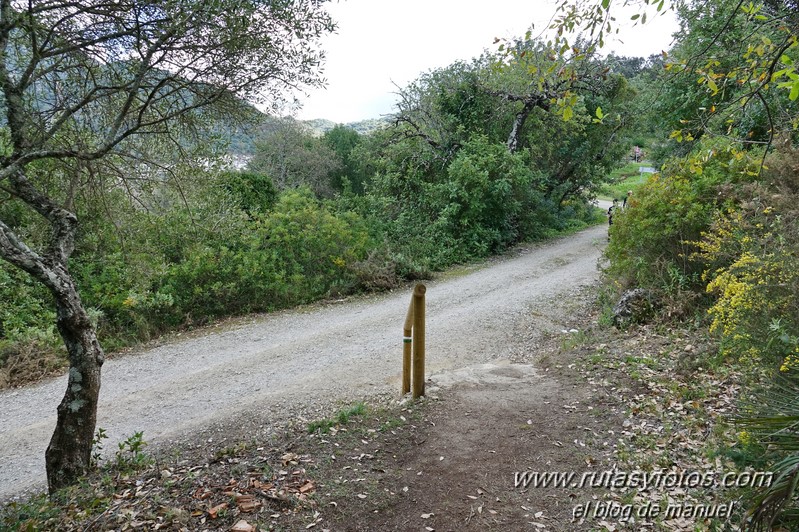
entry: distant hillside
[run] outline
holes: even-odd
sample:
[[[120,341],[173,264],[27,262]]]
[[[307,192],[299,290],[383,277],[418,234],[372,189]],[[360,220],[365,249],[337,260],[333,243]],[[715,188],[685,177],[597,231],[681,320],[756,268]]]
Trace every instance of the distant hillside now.
[[[376,119],[369,119],[356,122],[347,123],[343,125],[356,131],[361,134],[368,134],[384,127],[390,122],[389,118],[378,118]],[[304,120],[303,122],[320,135],[334,128],[338,123],[325,119]]]
[[[223,139],[230,140],[229,151],[234,159],[243,157],[247,159],[254,154],[255,146],[255,140],[265,132],[273,128],[276,122],[281,119],[262,113],[251,106],[249,119],[243,123],[218,119],[213,121],[212,130]],[[389,122],[389,118],[381,118],[349,123],[343,125],[356,131],[360,134],[365,135],[387,126]],[[338,123],[324,119],[300,121],[312,135],[320,136],[334,128]],[[285,120],[292,120],[290,117]]]

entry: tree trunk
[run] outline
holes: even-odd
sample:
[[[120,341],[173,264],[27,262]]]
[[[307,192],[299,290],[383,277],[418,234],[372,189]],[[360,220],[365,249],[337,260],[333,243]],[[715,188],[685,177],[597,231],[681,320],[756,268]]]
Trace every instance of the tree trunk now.
[[[508,137],[507,144],[508,151],[511,153],[515,153],[519,148],[520,142],[521,131],[524,124],[529,115],[532,108],[525,102],[523,109],[515,115],[511,131]]]
[[[91,465],[91,457],[96,421],[97,406],[100,388],[100,371],[104,358],[104,354],[88,315],[83,306],[71,278],[67,275],[67,279],[61,278],[61,288],[56,295],[57,319],[58,329],[67,349],[70,363],[67,390],[57,410],[57,424],[45,454],[48,489],[51,494],[59,489],[74,483],[78,478],[87,474]]]
[[[51,494],[61,488],[74,483],[89,471],[100,387],[100,371],[104,358],[104,353],[97,339],[95,330],[82,303],[74,281],[67,267],[68,259],[74,247],[77,219],[75,214],[58,206],[54,201],[37,190],[20,170],[7,176],[12,192],[49,221],[52,229],[50,244],[46,253],[41,255],[22,242],[12,229],[0,219],[0,257],[27,272],[47,287],[54,298],[57,312],[57,327],[67,350],[70,366],[66,394],[57,409],[57,424],[45,455],[48,488]]]
[[[531,112],[537,107],[549,112],[550,107],[546,100],[543,96],[539,95],[524,97],[519,97],[511,95],[504,95],[510,101],[519,101],[523,102],[523,106],[521,110],[515,114],[512,128],[507,141],[507,147],[510,153],[515,153],[519,148],[521,141],[521,137],[522,129]]]
[[[67,350],[70,366],[66,394],[57,409],[57,424],[45,455],[48,489],[51,494],[61,488],[74,483],[89,471],[100,386],[100,370],[105,356],[67,266],[68,259],[74,247],[77,219],[75,214],[58,206],[54,201],[37,190],[20,170],[9,175],[8,179],[13,193],[49,221],[52,229],[50,244],[46,253],[41,255],[23,243],[10,227],[0,220],[0,257],[20,268],[45,285],[54,297],[57,313],[57,327]]]

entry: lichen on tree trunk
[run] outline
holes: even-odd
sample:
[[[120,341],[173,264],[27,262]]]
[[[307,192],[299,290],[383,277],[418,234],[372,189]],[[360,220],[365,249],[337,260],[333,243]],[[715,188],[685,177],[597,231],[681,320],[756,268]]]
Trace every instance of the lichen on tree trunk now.
[[[99,397],[101,368],[104,358],[104,353],[97,339],[95,331],[73,285],[69,283],[68,290],[56,296],[58,315],[57,326],[67,348],[70,364],[67,389],[57,411],[57,424],[45,455],[49,493],[73,483],[78,478],[88,473],[91,463],[91,454],[96,423],[97,402]]]
[[[89,471],[100,386],[100,373],[104,355],[89,316],[83,305],[76,286],[67,266],[68,260],[73,250],[78,219],[75,214],[59,206],[33,186],[21,170],[7,176],[12,192],[49,221],[52,230],[48,248],[41,254],[24,244],[10,227],[0,219],[0,256],[28,273],[46,286],[54,298],[57,312],[57,327],[66,347],[70,365],[67,389],[63,399],[57,410],[57,424],[45,456],[48,486],[50,494],[74,482]]]

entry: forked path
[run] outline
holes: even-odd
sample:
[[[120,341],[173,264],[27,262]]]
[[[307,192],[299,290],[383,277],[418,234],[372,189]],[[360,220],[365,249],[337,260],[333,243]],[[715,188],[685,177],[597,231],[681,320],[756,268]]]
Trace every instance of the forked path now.
[[[279,409],[282,404],[324,399],[363,397],[376,393],[399,390],[401,366],[401,331],[411,292],[406,290],[267,315],[217,331],[176,340],[149,350],[105,362],[97,425],[110,435],[105,448],[116,449],[116,443],[137,431],[144,431],[147,442],[166,441],[232,413],[251,409]],[[534,336],[558,327],[559,318],[568,310],[570,298],[582,287],[597,281],[597,262],[606,240],[606,227],[601,226],[493,261],[463,276],[427,283],[427,373],[516,357],[520,335]],[[24,389],[0,392],[0,502],[30,488],[44,486],[44,453],[55,423],[55,409],[67,385],[64,377]]]

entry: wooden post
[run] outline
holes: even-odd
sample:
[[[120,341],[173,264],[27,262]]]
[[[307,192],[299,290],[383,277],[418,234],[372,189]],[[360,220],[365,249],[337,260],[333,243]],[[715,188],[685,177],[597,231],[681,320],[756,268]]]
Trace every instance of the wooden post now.
[[[403,396],[411,391],[411,367],[412,339],[413,313],[414,303],[412,298],[409,304],[403,329],[403,353],[402,376],[402,394]]]
[[[412,301],[413,310],[412,349],[412,374],[413,372],[412,385],[413,390],[412,395],[414,399],[424,395],[425,375],[425,297],[426,287],[422,284],[417,284],[414,290]]]

